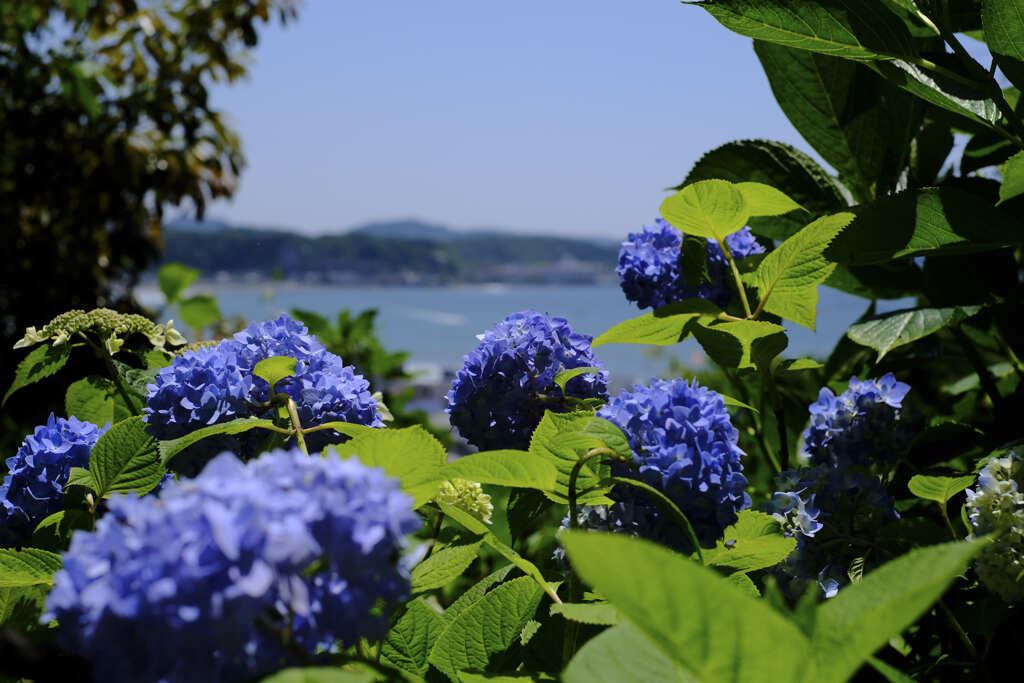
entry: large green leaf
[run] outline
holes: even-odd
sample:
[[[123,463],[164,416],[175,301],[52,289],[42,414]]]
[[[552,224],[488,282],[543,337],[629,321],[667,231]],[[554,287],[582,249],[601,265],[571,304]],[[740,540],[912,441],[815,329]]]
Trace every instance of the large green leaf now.
[[[607,602],[591,602],[589,603],[574,603],[552,604],[550,608],[550,615],[559,614],[568,620],[593,625],[616,625],[623,621],[617,610]]]
[[[986,44],[992,52],[996,63],[1010,81],[1018,87],[1024,86],[1024,2],[1020,0],[981,0],[981,15]]]
[[[564,683],[648,683],[653,681],[668,683],[696,683],[697,679],[688,673],[658,649],[639,629],[627,622],[606,630],[586,643],[575,655],[561,676]]]
[[[421,593],[437,589],[445,586],[462,574],[477,557],[482,541],[446,547],[433,553],[425,560],[416,565],[411,572],[411,589],[413,593]]]
[[[966,306],[942,308],[920,308],[890,312],[852,325],[847,329],[847,334],[853,341],[878,351],[878,362],[892,349],[912,342],[932,334],[950,325],[955,325],[979,312],[981,306]]]
[[[935,501],[944,505],[950,498],[972,485],[977,478],[973,475],[967,475],[959,477],[931,476],[918,474],[912,477],[908,483],[908,488],[912,494],[919,498]]]
[[[662,217],[675,227],[687,235],[712,239],[722,243],[726,236],[743,228],[751,215],[741,191],[734,183],[720,179],[701,180],[683,188],[663,201],[660,208]]]
[[[39,616],[42,612],[47,594],[53,584],[53,574],[63,566],[59,555],[44,550],[33,548],[27,548],[19,551],[7,549],[0,549],[0,623],[9,628],[30,629],[38,627]]]
[[[372,683],[380,679],[375,673],[368,671],[350,671],[335,667],[305,667],[284,669],[268,677],[261,679],[261,683]]]
[[[896,85],[913,95],[958,116],[956,121],[965,123],[979,130],[990,127],[1000,119],[999,109],[987,93],[979,87],[973,87],[962,82],[902,60],[895,60],[888,62],[870,62],[868,66]]]
[[[118,422],[132,416],[112,381],[101,376],[89,376],[70,384],[65,395],[65,407],[67,415],[101,426]]]
[[[705,299],[689,299],[684,301],[673,303],[636,318],[619,323],[597,337],[593,343],[594,347],[610,343],[645,344],[662,346],[671,345],[683,340],[690,334],[689,324],[695,319],[701,316],[716,316],[722,313],[720,309]]]
[[[735,572],[747,572],[774,566],[783,560],[792,552],[796,545],[795,539],[784,536],[777,521],[769,515],[751,510],[746,510],[739,513],[737,522],[724,530],[723,538],[718,541],[714,549],[704,552],[704,562],[709,566],[727,568]]]
[[[779,105],[795,128],[820,155],[839,172],[841,179],[861,198],[871,198],[894,187],[909,158],[909,145],[920,124],[923,109],[913,97],[901,91],[865,66],[853,61],[755,40],[754,46]]]
[[[161,462],[165,465],[178,453],[195,443],[209,437],[221,435],[231,435],[241,433],[258,428],[268,429],[275,426],[273,420],[248,417],[212,425],[198,429],[184,436],[172,440],[162,441],[158,444]]]
[[[483,670],[493,654],[505,650],[519,634],[535,612],[543,594],[540,588],[528,577],[521,577],[500,585],[455,617],[439,635],[429,656],[429,661],[454,681],[458,681],[457,672],[463,670]]]
[[[856,218],[833,242],[824,255],[837,263],[857,265],[883,263],[895,258],[935,254],[953,254],[983,251],[1024,243],[1024,234],[1018,222],[980,198],[957,188],[930,188],[903,192],[855,208]]]
[[[776,324],[764,321],[750,320],[722,322],[707,318],[698,318],[691,327],[693,334],[707,354],[717,363],[722,366],[743,369],[765,364],[785,349],[789,343],[784,328]]]
[[[1000,187],[999,198],[999,204],[1024,194],[1024,152],[1019,152],[1008,159],[1005,165],[1002,169],[1003,181]]]
[[[910,34],[905,24],[879,0],[826,0],[818,2],[807,0],[707,0],[698,3],[727,28],[748,37],[844,58],[866,60],[909,57],[915,53]]]
[[[401,480],[402,490],[414,497],[414,507],[420,507],[436,495],[445,476],[443,471],[447,463],[447,455],[441,444],[423,428],[418,425],[401,429],[379,429],[365,432],[342,444],[330,447],[343,458],[357,457],[364,465],[383,468],[388,474]]]
[[[854,218],[853,214],[845,212],[817,219],[781,244],[766,256],[755,271],[744,276],[744,280],[757,287],[760,298],[767,301],[764,305],[765,310],[809,328],[815,329],[818,295],[816,286],[825,281],[835,267],[825,256],[825,251],[831,242]]]
[[[503,581],[511,571],[515,569],[514,565],[510,564],[499,568],[476,583],[460,595],[441,615],[446,624],[451,622],[461,613],[481,599],[485,594]]]
[[[171,262],[162,266],[158,272],[158,284],[166,299],[169,304],[177,301],[183,292],[197,280],[200,274],[198,270],[177,262]]]
[[[750,216],[767,217],[775,217],[795,211],[804,211],[802,207],[784,192],[768,184],[750,181],[736,183],[736,187],[742,192]]]
[[[572,565],[584,580],[604,596],[663,652],[696,678],[707,683],[719,681],[799,681],[810,666],[810,643],[794,624],[776,612],[766,603],[752,597],[717,573],[661,546],[625,535],[593,532],[565,532],[562,539]]]
[[[844,588],[837,596],[822,604],[817,610],[812,640],[814,656],[817,662],[816,683],[840,683],[849,679],[874,652],[912,623],[942,595],[956,576],[965,570],[968,562],[985,544],[959,542],[943,544],[914,550],[867,574],[862,580]]]
[[[405,613],[391,628],[381,646],[381,656],[393,666],[416,676],[424,676],[429,666],[428,658],[433,647],[445,626],[445,622],[438,613],[419,598],[408,603]]]
[[[178,305],[180,317],[191,329],[197,332],[219,321],[222,317],[216,298],[209,295],[197,295],[181,301]]]
[[[146,426],[141,416],[136,416],[117,423],[101,436],[92,450],[89,459],[89,471],[92,476],[96,493],[102,498],[116,492],[133,492],[144,494],[158,485],[165,473],[156,441],[146,431]]]
[[[569,482],[572,470],[587,451],[593,448],[606,447],[629,458],[628,444],[619,430],[605,420],[586,413],[561,414],[547,411],[532,435],[529,452],[551,463],[556,468],[556,483],[552,490],[544,492],[549,499],[562,503],[568,502]],[[592,459],[582,466],[578,475],[576,487],[578,493],[586,489],[594,489],[591,493],[578,498],[579,503],[600,504],[610,487],[599,486],[599,481],[607,472],[607,466],[600,466],[597,459]]]
[[[557,471],[551,461],[534,453],[516,450],[497,450],[482,452],[465,456],[446,466],[440,474],[446,479],[459,478],[476,482],[516,488],[530,488],[550,491],[556,487]]]
[[[66,364],[70,356],[70,343],[55,345],[44,344],[33,349],[19,364],[16,369],[14,381],[0,402],[0,406],[4,405],[12,394],[18,390],[55,374]]]

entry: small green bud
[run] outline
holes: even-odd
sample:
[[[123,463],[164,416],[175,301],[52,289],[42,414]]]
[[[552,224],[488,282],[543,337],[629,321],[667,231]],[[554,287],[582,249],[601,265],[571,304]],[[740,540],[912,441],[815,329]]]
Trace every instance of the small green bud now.
[[[457,478],[442,483],[440,490],[436,497],[436,501],[454,506],[468,513],[486,523],[490,523],[493,510],[493,506],[490,496],[482,491],[481,484]]]

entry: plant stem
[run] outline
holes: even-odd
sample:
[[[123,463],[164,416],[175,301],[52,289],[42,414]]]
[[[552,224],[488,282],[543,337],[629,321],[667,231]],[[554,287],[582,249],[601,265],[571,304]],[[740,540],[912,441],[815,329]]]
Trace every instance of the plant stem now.
[[[439,509],[438,512],[438,516],[433,528],[431,536],[433,542],[422,559],[425,560],[430,557],[430,556],[437,546],[441,529],[443,525],[444,515]]]
[[[760,367],[763,381],[762,397],[766,392],[770,400],[776,422],[781,454],[782,453],[781,461],[771,451],[766,449],[770,461],[776,472],[781,473],[784,469],[788,469],[789,458],[788,434],[786,429],[784,411],[778,396],[771,373],[770,368]],[[762,400],[762,411],[764,406]]]
[[[610,449],[606,448],[594,448],[587,452],[587,454],[576,462],[571,470],[568,485],[569,511],[569,528],[574,530],[578,525],[577,515],[578,511],[576,485],[580,473],[583,467],[590,459],[604,455],[609,455],[613,457],[617,457],[616,453]]]
[[[719,246],[728,260],[747,319],[749,319],[753,317],[743,282],[734,258],[726,242],[722,240],[718,242]]]
[[[137,408],[121,379],[120,375],[113,364],[112,358],[105,347],[94,342],[83,333],[79,333],[103,362],[118,392],[126,404],[133,416],[138,416],[142,414],[140,409]]]
[[[952,627],[962,641],[971,657],[976,659],[978,653],[969,636],[945,602],[940,599],[937,603]]]
[[[294,428],[294,432],[298,447],[303,454],[309,455],[307,447],[305,442],[301,425],[297,412],[297,408],[294,400],[289,397],[287,403],[287,409]]]

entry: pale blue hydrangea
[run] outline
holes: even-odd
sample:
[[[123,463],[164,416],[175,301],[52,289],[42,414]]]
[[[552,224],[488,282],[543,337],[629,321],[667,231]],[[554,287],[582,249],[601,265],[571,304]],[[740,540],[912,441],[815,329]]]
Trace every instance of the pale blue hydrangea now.
[[[695,286],[686,282],[680,264],[683,235],[680,231],[659,217],[653,226],[644,226],[640,233],[631,233],[621,247],[617,269],[622,289],[628,300],[636,302],[640,308],[659,308],[668,304],[691,298],[705,298],[724,308],[732,298],[729,283],[731,276],[725,255],[714,240],[707,240],[708,282]],[[726,237],[726,243],[736,260],[763,253],[765,249],[758,243],[748,228],[743,229]]]
[[[297,359],[295,374],[277,383],[277,391],[287,394],[296,402],[299,419],[305,428],[328,422],[339,421],[378,427],[383,426],[368,381],[315,339],[301,323],[283,315],[273,321],[258,323],[213,347],[185,353],[159,372],[153,384],[149,385],[145,415],[149,433],[161,440],[177,438],[202,427],[248,416],[271,417],[276,409],[268,406],[270,388],[266,381],[252,374],[257,362],[273,356],[287,356]],[[213,454],[226,449],[249,457],[260,450],[263,441],[255,432],[235,437],[214,437],[190,446],[171,462],[174,469],[188,475],[195,474]],[[306,436],[308,448],[318,451],[345,438],[332,430],[323,430]]]
[[[0,486],[0,546],[6,547],[27,543],[40,520],[64,508],[64,490],[72,467],[87,468],[92,448],[110,425],[102,427],[74,418],[56,418],[52,413],[45,424],[36,428],[32,434],[26,437],[17,453],[6,461],[8,472]]]
[[[1024,459],[1012,451],[1005,456],[991,459],[980,472],[976,487],[966,491],[967,500],[966,508],[971,527],[970,540],[989,535],[995,535],[994,540],[985,546],[975,561],[975,568],[983,584],[1008,603],[1024,599],[1024,581],[1020,578],[1024,569],[1024,494],[1021,490],[1021,484],[1024,479]]]
[[[564,394],[554,381],[556,374],[563,370],[581,367],[603,367],[603,363],[595,357],[591,348],[591,337],[574,332],[565,319],[541,314],[532,309],[510,315],[479,336],[480,342],[477,348],[465,357],[463,366],[458,372],[446,397],[451,423],[468,442],[482,449],[511,448],[527,448],[532,434],[546,410],[565,412],[573,407],[575,399],[607,399],[607,371],[576,376],[568,382]]]
[[[167,481],[158,497],[114,496],[94,532],[76,532],[57,575],[42,622],[58,619],[60,642],[74,653],[91,660],[96,681],[251,681],[283,667],[316,660],[325,649],[350,646],[359,638],[380,639],[386,634],[389,611],[409,594],[409,573],[399,558],[406,536],[419,528],[422,520],[411,510],[412,500],[382,470],[365,467],[356,459],[308,457],[295,450],[270,452],[245,465],[229,452],[218,456],[196,478]]]
[[[744,454],[738,445],[738,432],[732,425],[721,395],[692,381],[653,379],[649,386],[635,385],[631,391],[623,391],[597,412],[598,416],[609,420],[624,432],[633,451],[635,470],[616,464],[613,469],[617,475],[635,478],[657,489],[674,502],[690,521],[702,546],[712,547],[726,527],[736,522],[738,512],[750,506],[741,460]],[[650,501],[634,488],[617,486],[609,496],[617,502],[604,513],[604,525],[652,539],[686,553],[694,550],[683,532]]]

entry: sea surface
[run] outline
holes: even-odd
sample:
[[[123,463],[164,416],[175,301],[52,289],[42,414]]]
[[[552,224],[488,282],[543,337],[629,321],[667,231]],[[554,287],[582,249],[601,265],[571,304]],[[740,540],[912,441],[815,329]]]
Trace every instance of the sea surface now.
[[[644,313],[626,300],[618,286],[604,285],[545,286],[497,284],[415,288],[405,287],[327,287],[281,284],[256,286],[211,284],[194,286],[191,291],[215,294],[224,316],[240,315],[252,321],[269,319],[293,308],[315,311],[333,321],[339,310],[377,309],[378,336],[387,349],[409,351],[413,364],[455,370],[461,366],[463,357],[478,344],[477,335],[508,314],[529,308],[566,318],[575,330],[595,337],[617,323]],[[707,361],[698,344],[691,339],[672,347],[610,344],[596,349],[596,354],[612,373],[613,384],[617,387],[665,375],[671,356],[693,368]],[[850,325],[867,308],[868,301],[822,287],[818,309],[817,332],[787,323],[791,342],[783,356],[824,358]],[[144,287],[138,293],[145,304],[158,308],[163,298],[155,288]],[[884,303],[879,310],[893,310],[912,304],[910,300]]]

